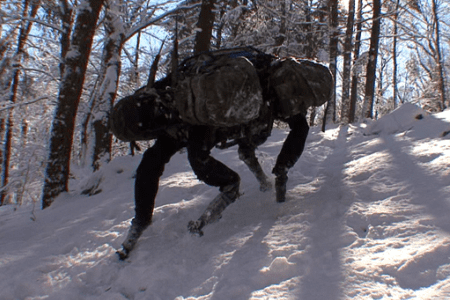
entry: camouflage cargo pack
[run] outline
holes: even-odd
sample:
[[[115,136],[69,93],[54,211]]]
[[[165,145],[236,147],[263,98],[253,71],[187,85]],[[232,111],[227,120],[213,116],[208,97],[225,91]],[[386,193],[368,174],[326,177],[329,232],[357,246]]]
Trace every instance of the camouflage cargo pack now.
[[[175,92],[175,107],[179,113],[181,119],[189,124],[222,127],[230,127],[247,123],[257,118],[263,103],[262,90],[256,70],[250,61],[242,56],[226,54],[219,55],[215,52],[198,55],[184,62],[180,67],[179,76]]]
[[[127,142],[136,141],[140,141],[156,139],[160,133],[176,124],[177,120],[168,119],[163,115],[175,115],[176,113],[165,106],[158,100],[159,96],[144,91],[136,93],[134,95],[123,98],[114,106],[110,113],[110,127],[115,136],[119,139]]]
[[[286,118],[301,113],[305,113],[308,108],[312,106],[320,106],[329,100],[333,92],[333,78],[328,68],[318,63],[307,60],[299,60],[292,58],[288,58],[277,61],[273,64],[269,79],[269,85],[273,88],[276,95],[276,99],[275,103],[277,116],[282,118]]]

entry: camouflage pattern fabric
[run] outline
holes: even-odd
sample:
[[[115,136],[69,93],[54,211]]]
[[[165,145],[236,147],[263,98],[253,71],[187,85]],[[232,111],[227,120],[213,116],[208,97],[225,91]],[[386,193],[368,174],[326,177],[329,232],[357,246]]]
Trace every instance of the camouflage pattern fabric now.
[[[257,118],[263,103],[262,90],[256,70],[250,61],[244,57],[232,57],[225,55],[218,57],[207,54],[196,56],[196,62],[190,61],[190,65],[180,72],[180,78],[175,91],[175,105],[181,119],[189,124],[222,127],[230,127],[247,123]]]
[[[332,76],[328,68],[318,63],[307,60],[299,60],[292,58],[280,59],[275,63],[270,71],[269,82],[270,87],[274,89],[276,95],[275,100],[276,116],[282,118],[287,118],[295,115],[299,113],[305,114],[307,109],[312,106],[320,106],[329,100],[333,91],[333,83]]]

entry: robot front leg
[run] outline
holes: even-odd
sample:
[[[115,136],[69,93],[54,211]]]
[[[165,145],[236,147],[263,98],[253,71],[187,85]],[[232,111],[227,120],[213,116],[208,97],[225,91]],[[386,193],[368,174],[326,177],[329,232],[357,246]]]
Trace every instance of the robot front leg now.
[[[288,176],[287,176],[289,169],[293,167],[300,157],[304,149],[307,136],[309,131],[309,127],[305,117],[303,114],[298,114],[289,118],[287,121],[291,130],[288,135],[277,158],[277,160],[272,172],[276,177],[275,181],[276,197],[276,202],[284,202],[286,198],[286,187]]]
[[[209,185],[219,187],[221,193],[215,197],[197,221],[189,221],[188,228],[192,234],[203,235],[202,228],[207,225],[221,218],[221,214],[225,210],[227,206],[234,202],[239,196],[239,190],[240,178],[238,174],[222,163],[214,159],[210,154],[213,143],[205,143],[204,137],[208,136],[208,132],[201,128],[191,134],[192,139],[188,145],[188,158],[192,168],[199,179]]]
[[[122,248],[116,252],[121,260],[126,259],[135,246],[139,238],[147,227],[151,224],[155,204],[155,200],[158,189],[159,181],[165,166],[173,155],[182,148],[182,145],[169,138],[161,137],[156,141],[154,145],[145,152],[136,173],[135,186],[135,216],[132,221],[127,236],[122,244]]]

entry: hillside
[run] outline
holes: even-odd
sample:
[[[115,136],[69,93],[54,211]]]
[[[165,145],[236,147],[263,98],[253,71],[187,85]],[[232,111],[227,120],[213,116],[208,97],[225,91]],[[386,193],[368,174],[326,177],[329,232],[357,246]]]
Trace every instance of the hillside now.
[[[160,185],[153,225],[146,230],[129,259],[124,262],[118,261],[115,251],[123,241],[133,214],[133,175],[141,157],[119,157],[95,174],[85,175],[80,170],[71,185],[72,191],[59,197],[50,208],[42,211],[28,206],[15,208],[11,206],[0,207],[0,300],[37,299],[171,300],[290,299],[294,300],[381,299],[450,299],[450,111],[431,116],[412,105],[406,104],[395,111],[372,123],[334,127],[323,133],[317,127],[311,128],[304,154],[289,174],[287,202],[280,204],[275,203],[274,191],[260,192],[256,180],[244,164],[238,159],[236,147],[225,150],[214,150],[213,155],[240,174],[242,196],[225,211],[221,220],[205,228],[203,238],[192,236],[187,232],[188,221],[197,219],[218,191],[198,181],[192,173],[185,153],[177,153],[167,166]],[[275,130],[268,141],[258,149],[257,154],[265,171],[269,175],[287,131]],[[87,196],[80,192],[96,184],[97,195]]]

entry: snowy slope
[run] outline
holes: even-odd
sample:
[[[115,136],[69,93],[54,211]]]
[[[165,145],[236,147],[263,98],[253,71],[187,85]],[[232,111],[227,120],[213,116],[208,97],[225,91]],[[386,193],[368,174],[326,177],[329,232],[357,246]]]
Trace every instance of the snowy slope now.
[[[185,153],[176,154],[167,166],[159,191],[153,224],[144,234],[127,262],[119,262],[114,252],[123,240],[133,214],[133,174],[141,157],[122,157],[116,159],[102,170],[72,183],[73,191],[63,195],[48,209],[31,211],[31,207],[21,207],[15,210],[10,206],[0,208],[0,299],[101,299],[108,300],[131,299],[193,300],[268,299],[324,300],[343,299],[450,299],[450,133],[450,111],[431,116],[413,106],[407,104],[376,122],[338,127],[321,134],[318,128],[311,129],[304,154],[289,174],[287,203],[275,204],[273,191],[262,193],[251,173],[238,158],[235,147],[225,150],[214,150],[214,156],[239,173],[242,180],[241,191],[243,195],[225,211],[221,220],[205,228],[205,235],[200,238],[189,235],[186,226],[189,221],[197,219],[218,191],[198,181],[189,167]],[[257,152],[264,169],[269,174],[287,132],[275,129],[272,136]],[[80,192],[96,183],[97,194],[88,197]]]

